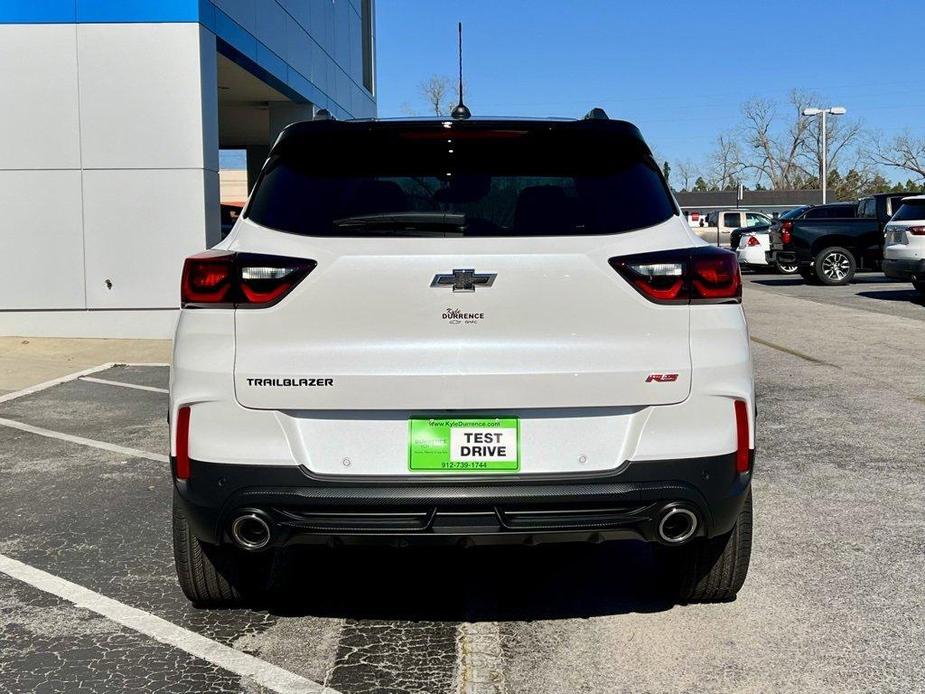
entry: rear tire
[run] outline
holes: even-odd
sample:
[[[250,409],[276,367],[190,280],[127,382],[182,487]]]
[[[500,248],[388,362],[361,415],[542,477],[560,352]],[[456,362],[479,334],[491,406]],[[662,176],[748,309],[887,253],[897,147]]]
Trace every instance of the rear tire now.
[[[242,605],[260,594],[271,561],[266,553],[252,557],[230,546],[219,546],[201,542],[192,532],[186,519],[176,503],[173,504],[173,545],[176,571],[181,589],[187,598],[197,607],[225,607]]]
[[[856,269],[856,262],[852,253],[843,247],[829,247],[820,252],[815,258],[813,266],[817,277],[822,284],[830,286],[848,285],[853,279]]]
[[[725,602],[734,600],[745,580],[749,568],[752,540],[752,495],[750,490],[734,527],[729,533],[718,537],[696,540],[681,548],[665,548],[669,582],[669,586],[680,604],[702,602]]]
[[[920,281],[912,281],[913,286],[921,295],[925,296],[925,279]]]
[[[787,264],[775,263],[774,269],[778,274],[787,275],[793,275],[797,273],[800,269],[798,265],[794,264]]]

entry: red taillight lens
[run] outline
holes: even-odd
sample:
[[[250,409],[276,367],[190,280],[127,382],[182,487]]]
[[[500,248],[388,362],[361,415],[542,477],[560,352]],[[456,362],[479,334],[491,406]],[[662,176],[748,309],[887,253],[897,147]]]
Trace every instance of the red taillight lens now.
[[[233,290],[235,267],[235,254],[231,252],[210,250],[191,256],[185,260],[181,283],[181,292],[182,304],[217,304],[229,302]]]
[[[651,300],[661,303],[688,303],[689,298],[688,287],[685,277],[686,263],[679,261],[660,261],[654,258],[651,260],[645,259],[635,262],[631,259],[611,259],[611,263],[638,291]],[[614,260],[626,262],[614,264]]]
[[[741,303],[741,283],[736,255],[732,252],[712,246],[703,246],[694,248],[611,258],[609,264],[640,293],[654,303],[671,304],[725,303]]]
[[[781,237],[782,243],[787,244],[791,243],[792,237],[792,229],[793,223],[790,221],[783,221],[781,224]]]
[[[692,303],[708,302],[714,300],[741,299],[741,283],[737,259],[733,254],[724,252],[723,255],[691,255],[691,267]]]
[[[753,236],[749,236],[746,245],[752,247],[761,245],[760,244],[760,242],[757,237]]]
[[[176,438],[175,473],[176,478],[182,480],[188,480],[190,475],[189,440],[190,407],[181,407],[178,411],[177,415]]]
[[[749,436],[749,422],[748,418],[747,405],[745,401],[737,400],[734,402],[736,425],[737,442],[736,459],[736,471],[740,473],[748,472],[750,468],[751,457],[750,453]]]
[[[181,303],[183,307],[264,307],[272,305],[281,299],[315,268],[315,261],[307,259],[247,253],[237,253],[225,251],[207,251],[186,259],[181,282]]]
[[[912,235],[921,236],[925,235],[925,226],[913,226],[906,229],[907,233]]]

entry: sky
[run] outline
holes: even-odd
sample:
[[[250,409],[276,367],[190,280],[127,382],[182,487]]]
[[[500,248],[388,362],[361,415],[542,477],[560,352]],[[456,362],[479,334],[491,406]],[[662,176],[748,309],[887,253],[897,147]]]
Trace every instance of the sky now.
[[[377,0],[377,99],[380,118],[428,113],[418,85],[431,74],[454,76],[456,71],[456,21],[464,22],[466,101],[474,115],[581,116],[594,106],[602,106],[611,117],[633,121],[662,159],[702,163],[719,133],[740,123],[740,104],[754,96],[783,102],[794,87],[819,93],[822,106],[845,105],[850,116],[889,136],[906,128],[925,136],[925,0],[825,0],[658,1],[592,0]]]

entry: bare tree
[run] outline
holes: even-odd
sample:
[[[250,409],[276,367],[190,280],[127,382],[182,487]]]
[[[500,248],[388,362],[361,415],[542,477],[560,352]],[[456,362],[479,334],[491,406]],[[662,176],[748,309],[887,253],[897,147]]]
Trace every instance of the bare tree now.
[[[818,185],[822,172],[821,119],[801,116],[803,109],[827,101],[812,93],[794,89],[790,94],[786,111],[782,114],[773,102],[761,99],[748,100],[742,107],[743,122],[736,131],[744,155],[742,159],[743,168],[759,183],[767,183],[771,189],[803,188],[807,185]],[[850,156],[855,157],[846,167],[860,168],[857,145],[863,133],[861,121],[830,118],[827,122],[826,143],[828,170],[833,171]]]
[[[858,120],[849,120],[842,117],[831,117],[827,119],[826,138],[827,171],[862,169],[861,154],[857,146],[860,142],[864,132],[863,124]],[[805,146],[800,158],[817,179],[821,181],[823,165],[822,156],[821,117],[807,118],[809,125],[806,132]]]
[[[677,180],[680,186],[677,190],[686,191],[690,191],[696,179],[700,174],[696,166],[689,160],[677,161],[673,170],[677,176]]]
[[[907,130],[889,140],[885,140],[880,132],[871,136],[864,150],[865,157],[872,165],[889,167],[909,172],[925,179],[925,137],[917,137]]]
[[[807,176],[807,170],[801,166],[801,157],[806,149],[811,122],[801,117],[800,112],[809,103],[811,96],[795,90],[790,96],[789,102],[794,109],[793,120],[783,128],[777,128],[777,110],[771,101],[755,99],[745,103],[742,108],[744,122],[739,131],[745,148],[750,153],[743,167],[751,172],[759,182],[766,180],[771,188],[780,189],[798,187],[801,180]]]
[[[451,106],[450,101],[450,96],[453,92],[453,82],[449,77],[438,75],[433,75],[422,82],[419,86],[419,90],[421,95],[433,111],[434,115],[448,115]]]
[[[729,190],[734,188],[738,185],[741,175],[748,167],[744,161],[740,146],[734,134],[728,133],[721,133],[717,139],[715,148],[709,158],[709,182],[711,186],[719,190]]]

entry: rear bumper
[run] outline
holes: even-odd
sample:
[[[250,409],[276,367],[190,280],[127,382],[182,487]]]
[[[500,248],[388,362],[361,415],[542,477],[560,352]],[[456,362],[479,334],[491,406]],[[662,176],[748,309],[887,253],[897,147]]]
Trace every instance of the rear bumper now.
[[[813,259],[810,253],[790,250],[780,250],[778,251],[771,251],[767,253],[767,258],[769,263],[779,263],[785,265],[796,265],[805,266],[812,265]]]
[[[720,456],[666,461],[630,462],[614,473],[578,476],[428,477],[408,479],[318,478],[301,467],[224,464],[192,461],[190,480],[175,482],[175,498],[199,540],[215,544],[231,543],[229,530],[234,519],[246,512],[261,514],[273,531],[270,546],[330,543],[359,544],[529,544],[560,541],[597,541],[632,538],[658,542],[657,522],[669,507],[681,506],[693,512],[699,520],[696,535],[711,537],[731,531],[751,483],[751,473],[736,473],[733,454]]]
[[[767,264],[764,250],[759,246],[746,247],[736,250],[738,260],[740,264],[748,266],[762,266]]]
[[[897,279],[910,280],[922,278],[925,279],[925,259],[892,259],[884,258],[882,262],[882,271],[888,277]]]

